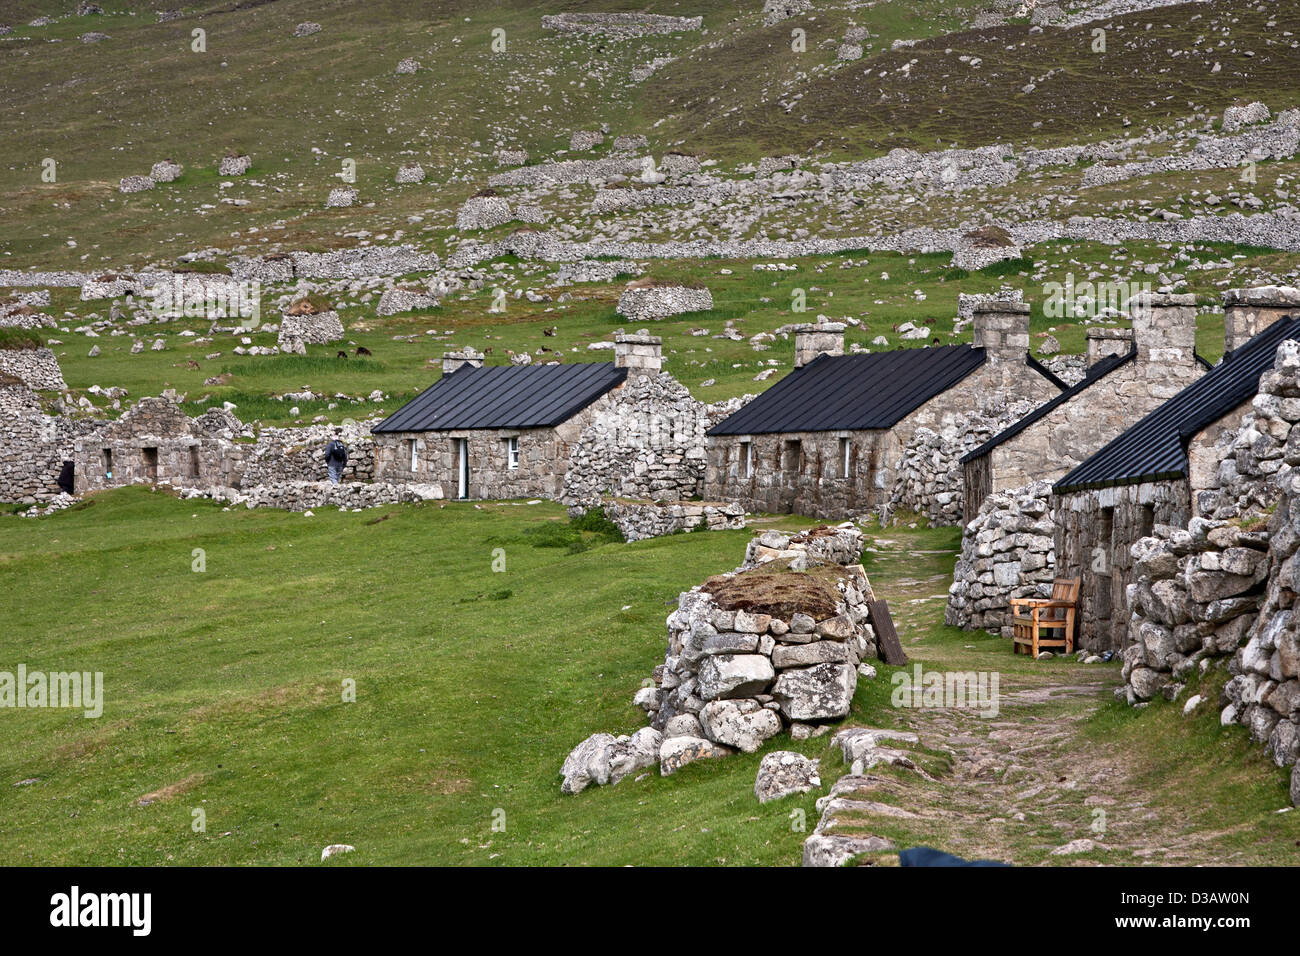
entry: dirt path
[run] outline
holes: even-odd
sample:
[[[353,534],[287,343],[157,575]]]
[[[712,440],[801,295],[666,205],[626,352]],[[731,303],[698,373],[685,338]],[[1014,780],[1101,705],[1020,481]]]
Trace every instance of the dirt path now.
[[[913,677],[918,662],[923,676],[937,671],[982,673],[990,690],[997,679],[996,709],[954,706],[954,699],[919,701],[920,706],[900,706],[898,693],[883,710],[891,716],[874,725],[913,731],[919,740],[906,751],[918,768],[880,765],[849,774],[836,783],[817,829],[820,834],[862,838],[868,834],[888,838],[897,848],[926,844],[968,858],[996,859],[1019,864],[1104,862],[1121,864],[1231,862],[1206,843],[1224,834],[1189,831],[1188,820],[1137,781],[1141,774],[1129,748],[1110,748],[1081,733],[1082,725],[1110,700],[1119,680],[1119,665],[1082,665],[1071,658],[1037,662],[1011,653],[1008,641],[981,633],[965,634],[941,626],[949,575],[932,569],[942,552],[904,549],[882,539],[871,576],[876,592],[887,595]],[[882,740],[881,748],[904,746]],[[874,690],[882,700],[890,688]]]

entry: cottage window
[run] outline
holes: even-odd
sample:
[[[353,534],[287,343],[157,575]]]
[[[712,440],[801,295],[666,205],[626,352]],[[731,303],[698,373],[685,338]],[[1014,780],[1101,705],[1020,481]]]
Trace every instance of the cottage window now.
[[[146,447],[142,449],[142,458],[146,476],[152,481],[157,479],[158,474],[159,452],[158,447]]]
[[[786,440],[783,445],[782,464],[783,471],[796,476],[800,474],[802,469],[802,449],[800,440]]]
[[[507,450],[508,468],[513,471],[519,467],[519,442],[518,437],[511,437],[507,439]]]
[[[851,453],[851,441],[847,438],[839,438],[839,452],[840,472],[839,477],[847,479],[851,477],[850,465]]]
[[[102,451],[102,458],[103,470],[106,478],[111,479],[113,476],[113,458],[111,448],[104,448]]]
[[[409,462],[409,470],[414,473],[418,471],[418,459],[417,442],[414,438],[406,441],[407,447],[407,455]]]
[[[191,445],[189,448],[189,476],[197,479],[200,475],[200,457],[198,445]]]
[[[747,479],[752,477],[753,473],[753,446],[751,442],[745,441],[739,443],[740,459],[740,477]]]

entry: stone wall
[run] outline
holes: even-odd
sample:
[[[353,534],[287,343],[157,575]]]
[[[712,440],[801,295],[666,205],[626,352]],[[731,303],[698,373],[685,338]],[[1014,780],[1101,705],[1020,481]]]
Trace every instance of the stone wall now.
[[[50,501],[61,493],[57,483],[63,461],[68,457],[60,443],[56,419],[43,413],[37,396],[24,384],[10,379],[0,381],[0,501],[26,503]]]
[[[746,526],[745,510],[738,504],[697,501],[640,501],[606,497],[600,502],[605,514],[620,530],[628,542],[644,539],[700,530],[739,530]],[[576,516],[587,509],[583,507],[570,507],[570,516]]]
[[[612,39],[620,39],[701,30],[703,17],[683,17],[641,13],[562,13],[542,16],[542,29],[568,33],[582,33],[597,34]]]
[[[563,793],[577,793],[593,783],[607,784],[656,765],[664,777],[697,760],[754,751],[787,728],[797,740],[818,732],[818,726],[848,715],[863,661],[876,655],[876,642],[867,603],[872,590],[859,561],[863,538],[852,524],[836,528],[820,527],[793,536],[771,530],[750,542],[744,563],[732,573],[716,576],[679,596],[677,609],[668,617],[668,647],[663,663],[654,669],[653,682],[637,692],[634,702],[645,710],[651,725],[623,738],[599,732],[572,750],[561,769]],[[830,570],[815,575],[799,573],[819,564]],[[874,676],[874,669],[862,668],[863,675]]]
[[[1007,404],[1000,402],[973,409],[966,415],[957,414],[939,431],[926,427],[918,428],[902,451],[888,501],[882,507],[882,517],[887,521],[898,512],[912,512],[923,516],[934,526],[949,526],[962,524],[967,496],[965,470],[961,458],[1033,410],[1037,402],[1021,400]]]
[[[1288,340],[1280,344],[1273,369],[1261,375],[1259,391],[1235,433],[1224,433],[1219,442],[1218,487],[1198,493],[1198,504],[1208,516],[1192,518],[1185,528],[1159,526],[1131,547],[1137,579],[1128,588],[1130,612],[1121,693],[1135,706],[1160,696],[1173,700],[1182,694],[1188,677],[1226,659],[1230,678],[1219,701],[1222,722],[1246,726],[1279,766],[1295,765],[1300,754],[1300,634],[1296,628],[1297,551],[1300,546],[1300,486],[1295,468],[1300,464],[1300,430],[1300,345]],[[1300,771],[1293,771],[1292,800],[1300,805]]]
[[[617,307],[617,312],[633,321],[657,320],[672,315],[713,309],[713,300],[709,289],[680,286],[650,285],[646,286],[630,286],[621,294]]]
[[[655,499],[693,498],[701,494],[706,460],[705,431],[733,409],[733,402],[715,408],[696,401],[687,388],[665,372],[657,375],[634,376],[613,393],[580,434],[564,474],[561,500],[567,505],[595,503],[602,495]]]
[[[1098,651],[1121,649],[1128,633],[1127,586],[1137,580],[1131,546],[1151,533],[1157,524],[1185,527],[1192,516],[1191,489],[1185,478],[1080,491],[1052,497],[1052,506],[1056,521],[1054,544],[1059,576],[1081,577],[1080,606],[1076,621],[1076,646]]]
[[[66,386],[56,357],[50,348],[39,348],[35,349],[12,349],[0,350],[0,375],[6,375],[20,380],[31,388],[39,390],[64,390]]]
[[[1049,597],[1055,572],[1054,523],[1050,508],[1051,482],[1041,481],[1019,489],[1004,490],[991,495],[963,531],[961,556],[957,562],[945,612],[945,624],[966,629],[996,630],[1010,638],[1009,605],[1010,598]]]

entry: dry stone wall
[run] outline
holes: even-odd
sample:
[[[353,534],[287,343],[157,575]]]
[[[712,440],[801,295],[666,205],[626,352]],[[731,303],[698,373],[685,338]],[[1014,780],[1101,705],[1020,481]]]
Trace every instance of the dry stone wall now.
[[[978,514],[963,530],[962,553],[956,565],[945,614],[945,624],[966,629],[1000,630],[1003,636],[1010,637],[1009,602],[1012,598],[1049,596],[1055,571],[1054,525],[1050,507],[1051,483],[1044,481],[1021,488],[998,492],[986,499]]]
[[[662,501],[654,502],[611,498],[601,501],[606,515],[620,530],[628,542],[678,533],[700,530],[739,530],[746,526],[745,510],[737,503],[716,503],[697,501]],[[575,516],[586,509],[570,507],[570,515]]]
[[[50,348],[37,348],[35,349],[12,349],[0,350],[0,374],[18,379],[33,389],[42,390],[64,390],[66,386],[56,357]]]
[[[592,784],[616,783],[623,777],[656,766],[665,777],[695,760],[722,757],[737,751],[754,752],[787,728],[796,738],[815,734],[817,725],[837,721],[848,714],[863,660],[876,656],[876,643],[867,603],[871,588],[859,561],[864,538],[852,524],[823,527],[792,535],[770,530],[749,543],[744,564],[731,573],[718,576],[679,596],[677,609],[668,617],[668,649],[663,663],[654,669],[654,681],[637,692],[634,702],[645,710],[651,725],[625,737],[596,733],[573,749],[561,769],[563,793],[576,793]]]

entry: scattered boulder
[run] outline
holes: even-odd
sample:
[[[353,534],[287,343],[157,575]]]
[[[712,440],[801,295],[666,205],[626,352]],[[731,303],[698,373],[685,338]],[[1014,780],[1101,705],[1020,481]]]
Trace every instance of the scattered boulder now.
[[[793,795],[808,792],[821,786],[818,770],[819,762],[792,751],[777,751],[764,755],[755,782],[754,793],[761,804]]]

